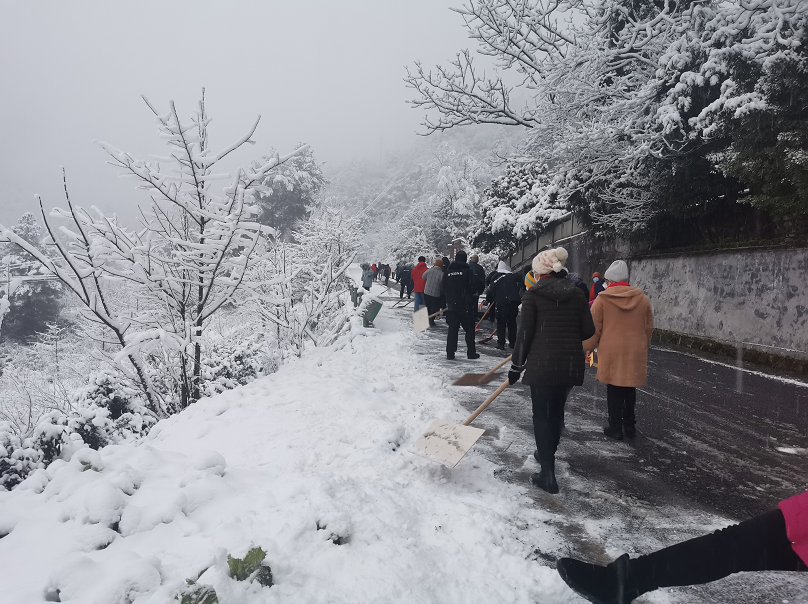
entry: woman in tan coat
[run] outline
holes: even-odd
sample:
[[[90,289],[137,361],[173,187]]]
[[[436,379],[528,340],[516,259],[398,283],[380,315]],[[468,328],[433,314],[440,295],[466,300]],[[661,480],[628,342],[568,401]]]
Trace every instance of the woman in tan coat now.
[[[604,429],[604,434],[618,440],[635,435],[635,414],[636,388],[646,384],[648,347],[653,329],[653,316],[649,298],[639,289],[628,284],[628,267],[624,261],[616,260],[605,273],[607,287],[595,300],[591,310],[596,332],[594,336],[582,344],[589,354],[597,347],[598,353],[598,365],[597,380],[607,385],[607,399],[609,423]]]

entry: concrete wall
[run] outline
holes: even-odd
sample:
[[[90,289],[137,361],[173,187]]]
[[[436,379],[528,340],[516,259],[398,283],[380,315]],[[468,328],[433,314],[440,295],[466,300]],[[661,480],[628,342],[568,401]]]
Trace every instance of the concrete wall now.
[[[655,327],[668,331],[708,338],[729,343],[755,347],[778,354],[799,358],[808,356],[808,249],[763,250],[748,250],[672,256],[634,258],[629,260],[630,282],[650,295],[655,317]]]

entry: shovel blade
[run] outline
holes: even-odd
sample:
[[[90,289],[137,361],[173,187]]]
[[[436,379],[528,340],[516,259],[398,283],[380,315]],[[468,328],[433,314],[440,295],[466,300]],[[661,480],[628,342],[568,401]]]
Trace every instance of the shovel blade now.
[[[497,373],[489,374],[467,373],[456,380],[452,385],[461,386],[478,386],[487,384],[497,378],[501,374]]]
[[[417,311],[413,313],[413,323],[414,331],[417,333],[425,331],[429,328],[429,319],[428,310],[423,307]]]
[[[453,468],[473,446],[485,431],[481,429],[453,423],[446,420],[436,420],[420,438],[415,443],[414,453],[431,460]]]

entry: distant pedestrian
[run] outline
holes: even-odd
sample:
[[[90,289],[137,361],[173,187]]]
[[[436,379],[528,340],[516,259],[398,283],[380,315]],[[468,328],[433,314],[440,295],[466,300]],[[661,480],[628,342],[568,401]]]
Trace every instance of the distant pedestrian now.
[[[362,285],[366,290],[370,291],[375,275],[372,269],[368,263],[363,263],[359,266],[362,268]]]
[[[523,296],[526,291],[536,283],[536,280],[533,275],[531,268],[531,266],[526,266],[523,272],[522,281],[520,289],[520,296]]]
[[[592,279],[593,283],[590,290],[589,297],[590,307],[594,302],[597,297],[605,288],[605,284],[600,273],[598,272],[593,272]]]
[[[441,258],[442,262],[442,266],[444,274],[444,286],[441,293],[439,304],[440,309],[446,309],[447,307],[445,291],[445,277],[448,271],[448,267],[450,266],[451,262],[448,257],[445,256]]]
[[[424,256],[420,256],[417,263],[411,272],[411,278],[413,282],[414,298],[414,312],[417,312],[421,306],[425,306],[424,290],[425,282],[423,278],[423,274],[428,268],[426,264],[426,259]]]
[[[517,317],[521,298],[519,294],[517,277],[513,274],[508,266],[504,261],[500,261],[493,278],[488,288],[488,297],[494,301],[495,305],[497,328],[497,349],[504,350],[507,329],[507,338],[510,349],[515,347],[517,332]]]
[[[423,273],[423,277],[425,281],[424,294],[428,314],[432,315],[440,310],[439,304],[440,296],[443,286],[444,272],[442,266],[442,260],[438,259],[434,261],[434,266]],[[429,319],[430,326],[435,326],[435,317]]]
[[[589,289],[584,281],[583,281],[578,273],[570,272],[569,277],[577,287],[579,287],[587,298],[590,293]]]
[[[389,287],[389,281],[391,273],[391,269],[390,265],[385,265],[384,268],[384,283],[385,287]]]
[[[462,326],[465,333],[465,339],[467,347],[467,358],[476,360],[480,356],[476,351],[475,332],[476,310],[474,306],[475,293],[482,287],[475,277],[474,272],[467,263],[467,255],[465,251],[461,250],[455,254],[455,260],[449,265],[445,278],[445,289],[447,308],[445,312],[448,325],[448,331],[446,349],[447,359],[453,360],[457,349],[459,330]]]
[[[477,254],[473,254],[469,259],[469,265],[472,269],[478,282],[479,283],[483,284],[481,289],[476,295],[474,304],[475,308],[479,308],[479,296],[483,294],[485,290],[486,276],[485,270],[483,268],[479,263],[479,258]]]
[[[410,269],[408,265],[404,264],[398,273],[398,278],[400,285],[400,299],[403,299],[404,293],[406,289],[408,300],[411,296],[412,288],[412,280],[410,276]]]
[[[646,385],[648,348],[653,330],[653,316],[650,301],[640,289],[629,285],[629,272],[625,261],[616,260],[605,273],[606,287],[596,298],[591,309],[596,330],[595,335],[583,344],[589,354],[597,347],[598,357],[597,381],[607,384],[608,425],[604,429],[604,434],[618,440],[635,435],[635,418],[636,388]]]
[[[770,571],[808,572],[808,491],[779,502],[778,508],[750,519],[706,535],[687,540],[633,559],[625,554],[604,567],[570,558],[560,558],[557,563],[557,569],[563,580],[574,590],[590,602],[628,604],[641,595],[663,587],[698,585],[716,581],[737,572]]]
[[[565,264],[568,254],[563,247],[540,252],[532,261],[533,272],[538,282],[522,296],[522,315],[511,369],[508,375],[510,384],[516,383],[524,370],[523,383],[530,386],[533,414],[534,434],[537,448],[534,455],[542,470],[531,475],[531,483],[550,493],[558,493],[558,486],[555,474],[555,456],[560,440],[566,401],[572,387],[583,385],[585,369],[583,341],[592,337],[595,331],[586,295],[568,279]]]

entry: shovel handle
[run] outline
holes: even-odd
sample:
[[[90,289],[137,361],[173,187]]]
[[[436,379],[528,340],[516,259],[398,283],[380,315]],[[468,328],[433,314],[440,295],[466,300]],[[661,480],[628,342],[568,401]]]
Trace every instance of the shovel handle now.
[[[442,313],[447,309],[442,309],[437,312],[432,314],[428,316],[428,318],[432,318],[436,317]]]
[[[489,377],[501,368],[508,362],[511,361],[513,355],[511,354],[505,359],[495,367],[481,377],[480,380],[481,382]]]
[[[498,387],[496,391],[489,396],[462,424],[462,425],[466,426],[470,424],[491,402],[509,386],[509,380],[507,379]]]
[[[490,303],[481,319],[477,324],[475,328],[475,331],[477,331],[479,327],[480,323],[481,324],[485,317],[488,313],[491,307],[491,305]]]

